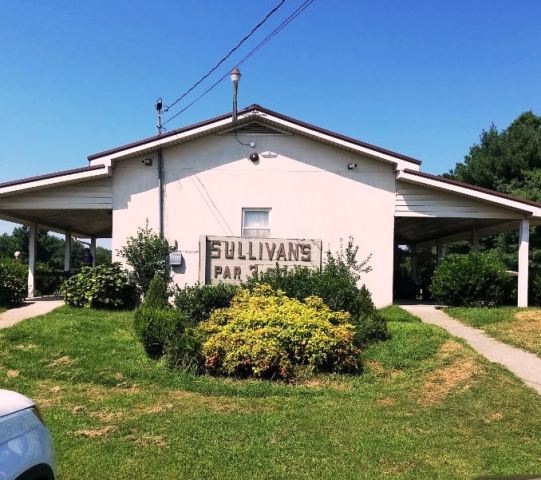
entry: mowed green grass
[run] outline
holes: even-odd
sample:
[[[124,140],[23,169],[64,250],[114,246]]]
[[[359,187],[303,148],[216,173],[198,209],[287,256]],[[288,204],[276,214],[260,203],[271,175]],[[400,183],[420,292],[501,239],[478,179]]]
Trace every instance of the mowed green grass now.
[[[484,308],[476,308],[456,307],[444,309],[448,314],[464,323],[483,330],[489,335],[504,342],[528,351],[541,357],[541,310],[537,308],[502,307]]]
[[[6,311],[6,308],[0,307],[0,314],[5,311]]]
[[[122,479],[364,479],[392,478],[463,479],[480,475],[529,474],[541,472],[541,398],[507,372],[487,362],[441,330],[423,323],[395,306],[383,311],[390,321],[392,339],[365,349],[366,372],[359,376],[323,376],[295,384],[196,377],[168,370],[164,364],[148,360],[131,331],[132,314],[79,310],[64,308],[0,332],[0,388],[15,389],[38,400],[55,442],[61,479],[101,478]]]

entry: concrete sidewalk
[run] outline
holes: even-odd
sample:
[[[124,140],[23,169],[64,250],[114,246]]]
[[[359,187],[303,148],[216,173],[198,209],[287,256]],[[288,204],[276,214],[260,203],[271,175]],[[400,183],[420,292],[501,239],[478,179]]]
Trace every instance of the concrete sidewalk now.
[[[451,334],[464,340],[477,351],[489,360],[500,364],[520,378],[529,386],[541,394],[541,359],[535,355],[496,340],[490,337],[481,330],[460,323],[432,305],[400,305],[405,310],[418,317],[424,322],[442,327]]]
[[[20,322],[29,318],[48,313],[58,307],[64,305],[64,301],[58,297],[43,297],[41,298],[35,298],[26,300],[22,306],[10,309],[0,314],[0,329],[10,327]]]

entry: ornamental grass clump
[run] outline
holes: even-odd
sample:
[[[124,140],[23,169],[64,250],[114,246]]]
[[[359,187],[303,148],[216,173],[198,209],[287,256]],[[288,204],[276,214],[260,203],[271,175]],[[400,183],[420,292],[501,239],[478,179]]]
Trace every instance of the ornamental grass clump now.
[[[215,374],[246,377],[292,379],[301,371],[354,373],[361,370],[361,351],[354,343],[355,327],[349,322],[350,316],[348,312],[334,312],[318,297],[308,297],[304,301],[288,298],[281,290],[273,290],[269,285],[258,285],[251,290],[239,289],[228,308],[216,309],[207,321],[201,323],[198,328],[203,339],[202,352],[207,372]]]

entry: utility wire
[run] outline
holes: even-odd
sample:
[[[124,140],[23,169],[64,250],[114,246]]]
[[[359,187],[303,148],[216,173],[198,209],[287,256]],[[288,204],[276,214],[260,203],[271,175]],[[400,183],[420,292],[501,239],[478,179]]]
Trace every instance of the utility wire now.
[[[259,50],[272,40],[276,35],[288,25],[309,6],[313,3],[314,0],[305,0],[300,6],[277,27],[261,42],[236,64],[236,66],[240,66]],[[229,76],[231,68],[213,84],[191,102],[179,111],[167,119],[163,124],[164,125],[168,123],[180,115],[192,106],[203,97],[206,95],[225,79]]]
[[[165,108],[164,112],[167,112],[190,93],[206,79],[238,49],[279,9],[285,2],[285,0],[281,0],[257,25],[253,27],[249,33],[247,34],[212,68],[200,79],[189,88],[189,89],[173,102]]]

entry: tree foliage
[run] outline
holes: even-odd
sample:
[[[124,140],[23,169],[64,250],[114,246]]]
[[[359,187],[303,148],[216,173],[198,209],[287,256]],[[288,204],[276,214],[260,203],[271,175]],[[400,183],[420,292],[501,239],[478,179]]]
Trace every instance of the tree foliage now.
[[[64,264],[64,251],[65,239],[51,234],[46,229],[38,229],[37,236],[37,255],[36,262],[44,264],[53,269],[63,270]],[[21,252],[21,260],[24,264],[28,262],[29,247],[29,227],[24,225],[19,227],[15,227],[11,235],[6,233],[0,236],[0,258],[6,258],[13,259],[16,251]],[[78,267],[82,262],[85,246],[81,241],[72,241],[71,264]],[[96,265],[111,264],[111,251],[102,247],[97,247],[96,252]]]
[[[501,192],[521,196],[536,201],[541,199],[541,118],[530,111],[522,114],[505,129],[500,132],[493,124],[488,131],[482,131],[479,143],[472,146],[464,161],[457,164],[455,168],[449,175],[453,178]]]
[[[146,293],[155,274],[160,275],[168,285],[171,279],[171,271],[169,263],[169,246],[167,240],[161,237],[150,228],[147,221],[146,226],[138,229],[136,235],[128,238],[125,245],[118,251],[119,255],[125,259],[127,264],[132,268],[131,275],[141,295]]]
[[[523,113],[506,128],[500,131],[493,125],[481,134],[479,143],[471,147],[463,162],[460,162],[445,176],[483,187],[535,201],[541,201],[541,117],[530,111]],[[484,250],[496,250],[508,268],[516,270],[517,260],[518,232],[512,232],[483,239],[480,246]],[[541,271],[541,229],[537,226],[531,231],[530,244],[530,257],[532,269]]]

